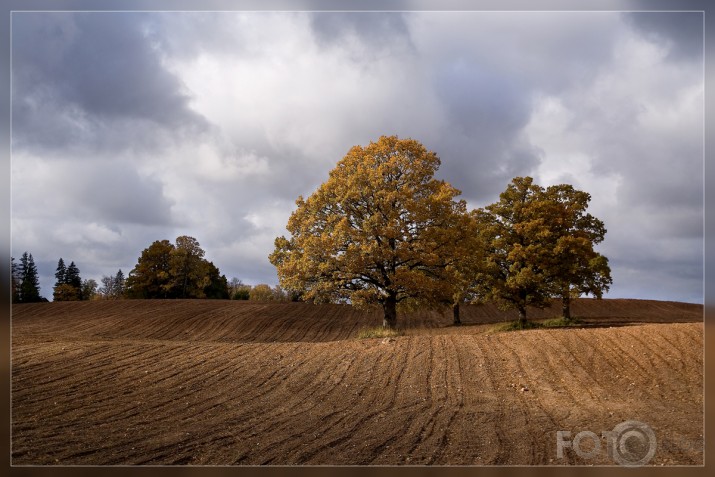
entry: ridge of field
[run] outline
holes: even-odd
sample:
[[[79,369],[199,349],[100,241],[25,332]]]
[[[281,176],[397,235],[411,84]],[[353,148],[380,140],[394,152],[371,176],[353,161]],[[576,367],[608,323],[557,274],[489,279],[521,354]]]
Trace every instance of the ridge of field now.
[[[343,340],[356,337],[361,329],[382,325],[382,312],[378,309],[369,311],[358,310],[348,305],[315,305],[303,303],[264,303],[218,300],[118,300],[110,301],[43,303],[17,305],[13,307],[13,326],[22,326],[26,336],[34,336],[40,339],[50,338],[58,333],[75,336],[79,339],[113,338],[239,342],[319,342]],[[572,305],[572,314],[582,320],[586,326],[604,324],[612,326],[628,323],[703,322],[703,305],[675,302],[626,299],[575,299]],[[452,327],[451,311],[417,311],[399,314],[398,325],[410,334],[455,333],[462,334],[482,330],[479,326],[473,331],[470,326],[496,323],[516,319],[516,312],[502,311],[492,304],[462,306],[461,317],[464,327]],[[535,320],[559,316],[561,303],[556,301],[550,309],[529,309],[528,317]]]
[[[489,323],[511,317],[491,307],[464,307],[465,326],[453,327],[449,313],[417,312],[400,317],[408,324],[406,335],[391,339],[354,339],[360,327],[380,324],[380,312],[359,312],[347,306],[189,301],[130,301],[30,304],[12,307],[12,465],[20,465],[488,465],[614,465],[605,451],[587,459],[567,450],[563,459],[557,458],[556,432],[607,431],[627,420],[646,422],[658,437],[657,451],[650,465],[703,465],[703,329],[701,305],[633,300],[578,300],[573,309],[590,327],[485,333]],[[534,318],[557,315],[556,308],[533,314]]]

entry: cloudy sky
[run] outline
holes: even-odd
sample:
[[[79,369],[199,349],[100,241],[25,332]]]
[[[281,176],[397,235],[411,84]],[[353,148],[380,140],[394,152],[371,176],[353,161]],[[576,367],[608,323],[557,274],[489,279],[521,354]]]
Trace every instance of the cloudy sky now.
[[[191,234],[225,275],[251,283],[277,284],[275,270],[267,260],[275,237],[283,234],[297,195],[310,195],[351,147],[391,134],[417,139],[442,158],[439,176],[461,189],[471,209],[494,202],[513,177],[531,175],[542,186],[567,182],[592,194],[590,212],[604,221],[609,232],[599,250],[609,258],[615,283],[607,296],[703,302],[703,17],[701,13],[553,12],[380,12],[62,13],[16,12],[12,14],[12,102],[11,225],[12,255],[32,252],[41,274],[41,294],[51,298],[57,259],[76,262],[84,279],[132,270],[142,250],[153,241]]]

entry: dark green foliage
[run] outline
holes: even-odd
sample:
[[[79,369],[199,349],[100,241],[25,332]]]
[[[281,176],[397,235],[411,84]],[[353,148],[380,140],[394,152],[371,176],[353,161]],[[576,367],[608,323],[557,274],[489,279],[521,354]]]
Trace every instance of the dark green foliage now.
[[[249,300],[250,296],[250,286],[243,286],[240,288],[236,289],[232,296],[233,301],[234,300]]]
[[[89,297],[84,298],[83,282],[80,275],[80,271],[73,261],[66,267],[63,259],[59,258],[58,265],[55,273],[56,283],[53,290],[53,297],[54,301],[75,301],[85,299],[89,299]],[[92,294],[91,286],[86,289],[87,294]],[[96,289],[96,281],[95,286]]]
[[[61,257],[58,262],[57,268],[55,274],[56,281],[55,286],[56,287],[63,284],[67,284],[67,269],[65,263]]]
[[[129,298],[172,298],[170,282],[171,281],[170,270],[170,264],[171,254],[174,249],[174,245],[167,240],[154,241],[148,248],[143,251],[136,266],[130,272],[126,282],[126,293]]]
[[[82,300],[90,300],[94,299],[97,294],[97,290],[98,286],[96,281],[93,279],[87,279],[82,281],[81,293],[80,295]]]
[[[11,297],[12,303],[17,303],[21,301],[21,284],[22,280],[20,267],[15,261],[14,257],[11,257]]]
[[[217,267],[204,258],[204,252],[196,239],[186,236],[181,236],[176,239],[176,246],[167,240],[156,241],[143,251],[136,266],[131,270],[125,284],[125,295],[130,298],[203,298],[226,299],[230,297],[226,277],[221,275]]]
[[[33,259],[32,254],[28,254],[28,252],[24,252],[21,258],[19,270],[20,274],[20,280],[19,293],[17,297],[18,301],[24,303],[44,301],[40,294],[40,289],[39,285],[38,272]]]
[[[230,299],[227,279],[225,275],[221,275],[219,270],[212,262],[208,262],[208,271],[209,285],[204,290],[205,297],[209,299]]]

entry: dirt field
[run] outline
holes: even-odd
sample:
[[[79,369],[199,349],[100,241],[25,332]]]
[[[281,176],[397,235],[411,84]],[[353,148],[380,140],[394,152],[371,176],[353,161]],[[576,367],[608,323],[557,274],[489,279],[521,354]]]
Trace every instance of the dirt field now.
[[[602,433],[629,419],[648,423],[657,437],[657,450],[649,465],[703,464],[703,329],[701,305],[633,300],[576,300],[572,312],[585,320],[584,328],[496,333],[488,331],[492,323],[513,317],[488,306],[466,307],[461,315],[466,326],[452,327],[450,315],[425,311],[398,318],[407,325],[406,335],[393,339],[355,339],[359,329],[381,323],[380,313],[363,313],[340,305],[272,304],[220,301],[130,301],[14,305],[12,327],[12,464],[202,464],[469,465],[495,464],[582,465],[615,464],[604,449],[590,458],[580,457],[570,448],[557,458],[556,431]],[[555,309],[531,314],[535,318],[554,316]],[[580,443],[584,450],[591,450],[587,439]]]

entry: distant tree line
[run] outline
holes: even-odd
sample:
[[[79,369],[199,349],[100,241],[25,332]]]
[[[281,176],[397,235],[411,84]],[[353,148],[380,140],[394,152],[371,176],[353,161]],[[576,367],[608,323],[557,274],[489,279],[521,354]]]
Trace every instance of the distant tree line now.
[[[288,292],[278,285],[272,287],[267,284],[258,284],[254,286],[243,284],[241,280],[234,277],[229,283],[229,290],[230,298],[234,300],[266,301],[277,302],[294,302],[302,300],[302,294],[294,292]]]
[[[62,257],[58,260],[53,291],[53,301],[108,300],[143,298],[147,299],[196,298],[265,301],[287,301],[297,299],[295,294],[289,295],[278,286],[274,288],[264,284],[253,286],[243,284],[239,278],[232,278],[230,285],[226,278],[213,263],[204,258],[205,253],[196,239],[188,236],[179,236],[173,244],[167,240],[159,240],[154,242],[142,252],[135,266],[126,278],[121,268],[115,274],[102,276],[99,284],[93,279],[82,280],[78,266],[72,260],[68,266]],[[12,303],[48,301],[40,295],[38,272],[31,254],[25,252],[18,263],[11,256],[12,276]]]

